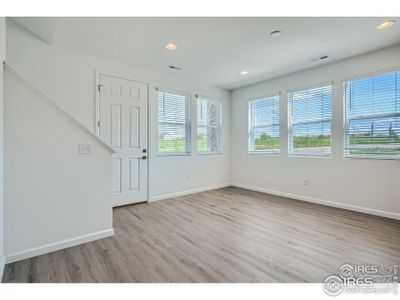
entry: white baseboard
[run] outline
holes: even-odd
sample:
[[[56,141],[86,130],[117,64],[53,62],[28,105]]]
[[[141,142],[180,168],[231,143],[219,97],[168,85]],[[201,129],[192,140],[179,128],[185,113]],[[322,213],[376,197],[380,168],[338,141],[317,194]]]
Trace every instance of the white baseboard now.
[[[217,189],[226,187],[231,186],[231,183],[226,183],[222,184],[204,187],[189,190],[178,192],[167,194],[156,196],[151,196],[149,200],[149,202],[153,202],[161,200],[173,198],[186,195],[202,192]]]
[[[114,235],[114,230],[112,229],[105,230],[65,240],[41,246],[10,254],[6,255],[5,262],[10,263],[37,256],[40,255],[55,251],[85,243],[104,238]]]
[[[0,259],[0,284],[2,281],[2,279],[4,271],[5,265],[5,258],[3,255]]]
[[[280,196],[313,203],[349,210],[364,213],[393,219],[400,220],[400,214],[393,213],[385,211],[368,208],[346,204],[315,198],[298,195],[271,190],[259,187],[250,186],[237,183],[231,183],[232,186],[264,193]]]

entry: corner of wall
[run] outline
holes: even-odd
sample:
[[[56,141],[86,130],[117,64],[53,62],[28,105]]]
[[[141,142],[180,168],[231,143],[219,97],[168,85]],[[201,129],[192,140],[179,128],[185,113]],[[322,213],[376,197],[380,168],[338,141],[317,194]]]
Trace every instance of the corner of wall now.
[[[229,182],[232,183],[233,179],[233,175],[232,177],[233,171],[233,138],[234,140],[233,131],[233,90],[229,90],[229,101],[230,117],[229,132],[230,142],[230,146],[229,166]]]
[[[4,178],[3,174],[4,170],[3,149],[4,145],[4,134],[3,127],[4,113],[3,109],[4,97],[4,77],[3,62],[6,57],[6,31],[5,17],[0,17],[0,65],[1,63],[0,72],[0,282],[1,282],[5,265],[4,248],[4,183],[3,185]]]
[[[2,282],[3,274],[4,274],[5,262],[5,257],[3,256],[1,257],[0,258],[0,283]]]

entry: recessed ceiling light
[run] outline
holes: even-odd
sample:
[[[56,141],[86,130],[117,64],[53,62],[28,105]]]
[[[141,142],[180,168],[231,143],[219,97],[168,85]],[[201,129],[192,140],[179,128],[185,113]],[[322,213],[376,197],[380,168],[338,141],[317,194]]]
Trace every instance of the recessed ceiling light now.
[[[248,71],[244,70],[243,69],[240,73],[240,75],[247,75],[248,73]]]
[[[273,38],[277,38],[281,36],[282,34],[282,32],[278,30],[274,30],[276,31],[272,31],[270,34],[271,37]]]
[[[177,45],[172,43],[169,43],[165,45],[165,48],[168,50],[175,50],[177,49]]]
[[[377,26],[377,29],[382,29],[380,30],[386,29],[390,27],[395,24],[395,21],[391,20],[387,21],[386,21],[382,23]]]

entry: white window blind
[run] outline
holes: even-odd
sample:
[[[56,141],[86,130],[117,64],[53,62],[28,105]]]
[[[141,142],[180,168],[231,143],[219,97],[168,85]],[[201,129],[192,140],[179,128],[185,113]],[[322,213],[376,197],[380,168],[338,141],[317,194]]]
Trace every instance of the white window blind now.
[[[250,153],[258,153],[279,154],[280,150],[280,119],[279,98],[279,94],[277,96],[255,100],[249,101],[248,106],[249,133],[248,136],[248,149]]]
[[[221,130],[221,115],[221,106],[218,102],[210,100],[204,98],[199,96],[197,99],[197,151],[200,153],[204,153],[221,152],[221,144],[220,140]]]
[[[350,157],[391,158],[400,158],[400,95],[399,91],[400,85],[400,71],[352,80],[345,82],[345,156]]]
[[[332,85],[326,85],[320,87],[305,89],[288,93],[288,104],[289,138],[288,142],[289,150],[289,155],[314,156],[329,156],[331,153],[331,130],[332,108]]]
[[[158,91],[158,154],[190,154],[190,123],[188,103],[187,97],[183,95],[175,94],[163,91]]]

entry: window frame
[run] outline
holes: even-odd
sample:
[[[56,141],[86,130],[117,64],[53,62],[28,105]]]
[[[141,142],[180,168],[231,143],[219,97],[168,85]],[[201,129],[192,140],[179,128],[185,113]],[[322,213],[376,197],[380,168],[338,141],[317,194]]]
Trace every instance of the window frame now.
[[[352,81],[374,77],[376,77],[387,74],[391,73],[400,72],[400,66],[395,67],[372,72],[364,73],[344,78],[342,81],[343,99],[343,144],[342,153],[344,159],[354,159],[359,160],[357,159],[376,160],[391,160],[400,161],[400,155],[397,156],[393,155],[384,155],[380,156],[376,155],[368,155],[346,154],[346,147],[347,145],[346,140],[348,137],[346,133],[348,129],[349,120],[352,120],[347,118],[347,114],[346,87],[349,82]],[[400,117],[400,113],[387,113],[385,114],[380,114],[377,116],[386,116],[392,114]]]
[[[222,132],[222,127],[223,129],[222,122],[222,104],[220,100],[211,97],[200,95],[195,95],[195,98],[196,102],[194,106],[196,107],[196,111],[195,116],[196,122],[195,143],[196,155],[206,155],[221,154],[223,153]],[[199,151],[198,148],[198,133],[199,127],[206,128],[211,127],[213,126],[207,126],[201,125],[201,127],[198,123],[198,105],[197,101],[201,99],[216,104],[218,108],[217,115],[218,119],[217,122],[218,144],[218,150],[216,151]]]
[[[287,149],[288,157],[318,158],[323,158],[332,159],[334,150],[333,139],[333,112],[334,90],[334,82],[332,81],[317,83],[293,89],[291,89],[286,92],[287,106]],[[331,86],[331,96],[332,100],[331,105],[331,116],[329,120],[320,119],[320,122],[330,121],[330,154],[309,154],[293,153],[293,124],[292,119],[293,113],[292,109],[293,105],[293,99],[292,94],[297,92],[310,90],[320,88]],[[312,122],[303,122],[303,124],[310,123]]]
[[[172,156],[191,156],[192,152],[191,150],[192,148],[192,116],[191,111],[192,103],[191,105],[192,100],[190,94],[184,92],[172,90],[168,89],[156,88],[156,101],[157,105],[156,114],[157,123],[156,130],[157,128],[156,138],[157,156],[163,157]],[[160,153],[159,144],[159,127],[160,123],[158,115],[159,110],[158,109],[158,99],[159,93],[166,93],[185,97],[185,129],[186,147],[185,152],[170,152]],[[177,124],[181,125],[180,123],[172,122],[161,122],[166,123]]]
[[[282,145],[281,140],[281,107],[282,93],[278,92],[271,95],[271,94],[267,96],[255,97],[247,101],[247,155],[260,155],[271,156],[275,157],[281,155],[281,149]],[[279,112],[279,123],[272,123],[271,125],[257,126],[257,128],[261,128],[272,127],[277,125],[279,129],[279,149],[261,150],[250,150],[250,135],[252,131],[251,129],[255,130],[251,125],[252,118],[250,115],[250,103],[254,101],[271,99],[270,98],[278,98],[278,105],[277,105]]]

